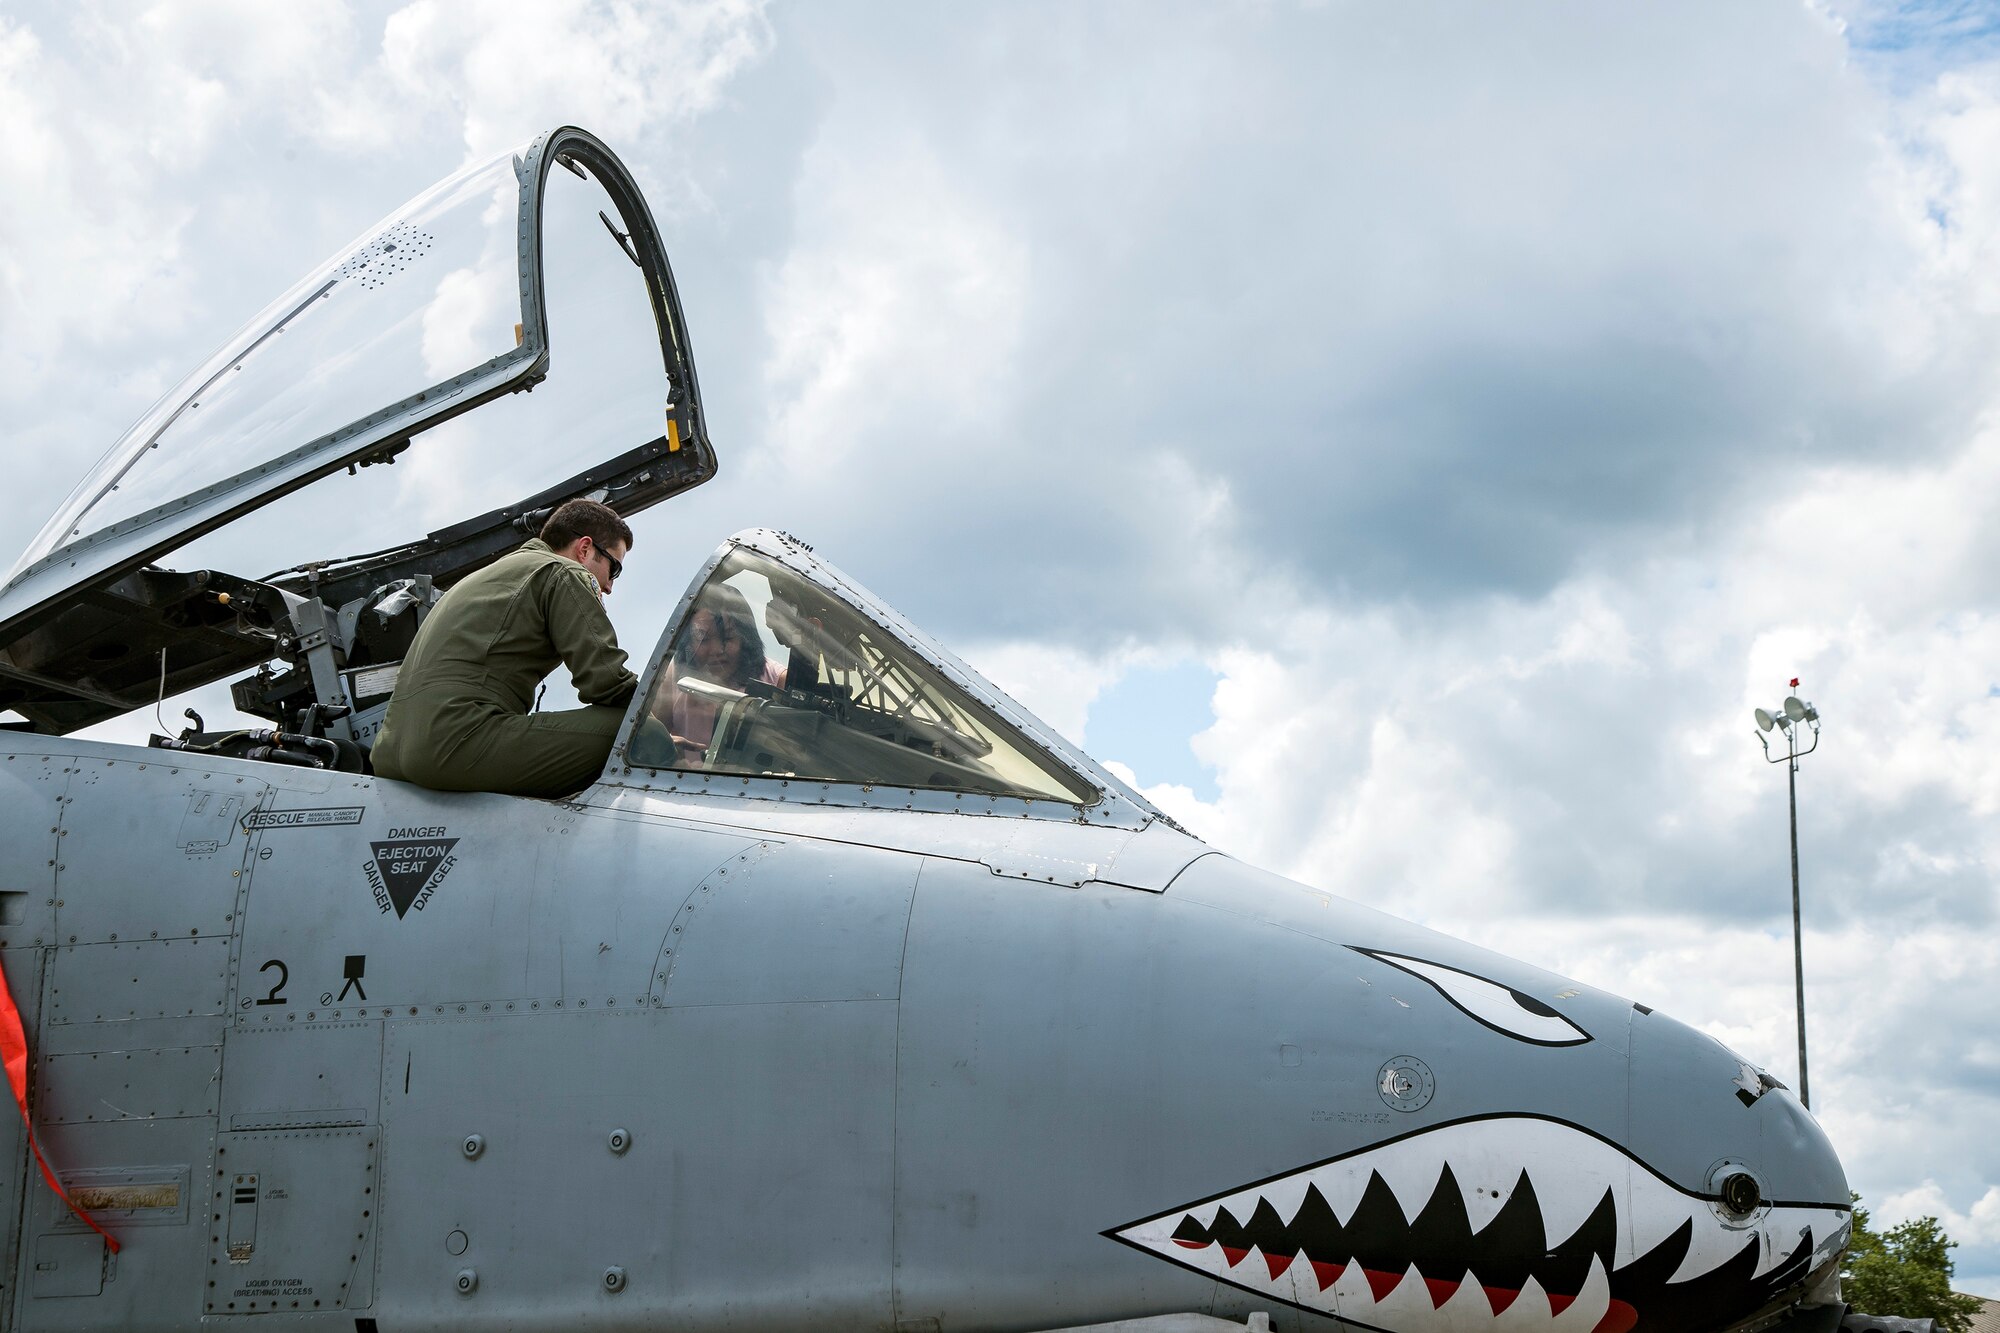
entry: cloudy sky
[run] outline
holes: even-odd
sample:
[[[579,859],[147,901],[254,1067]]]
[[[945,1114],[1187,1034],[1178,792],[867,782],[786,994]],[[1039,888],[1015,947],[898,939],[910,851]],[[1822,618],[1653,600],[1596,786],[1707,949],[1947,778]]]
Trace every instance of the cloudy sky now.
[[[733,529],[762,524],[798,532],[1225,851],[1668,1009],[1794,1079],[1784,769],[1764,765],[1748,716],[1798,677],[1826,717],[1825,743],[1800,771],[1813,1100],[1856,1185],[1883,1220],[1935,1212],[1959,1241],[1960,1286],[2000,1297],[2000,523],[2000,30],[1983,5],[1872,0],[1674,5],[1033,4],[389,3],[16,4],[0,5],[0,550],[21,549],[96,454],[236,326],[314,264],[446,171],[569,121],[603,135],[636,172],[669,239],[722,470],[710,486],[647,513],[612,612],[629,647],[649,646],[698,561]],[[546,409],[525,437],[439,443],[389,481],[341,482],[256,539],[332,543],[230,567],[243,574],[414,534],[637,441]],[[553,391],[613,353],[552,313]]]

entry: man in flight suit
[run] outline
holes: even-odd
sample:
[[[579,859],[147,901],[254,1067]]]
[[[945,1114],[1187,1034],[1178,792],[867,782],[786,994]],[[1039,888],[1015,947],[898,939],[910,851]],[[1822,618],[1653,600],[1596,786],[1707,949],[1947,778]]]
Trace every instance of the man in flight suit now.
[[[370,760],[377,774],[438,789],[552,797],[578,791],[600,775],[637,682],[603,607],[632,542],[631,529],[612,508],[591,500],[572,500],[557,508],[536,538],[453,586],[426,617],[403,664]],[[536,687],[560,660],[568,667],[583,708],[531,714]]]

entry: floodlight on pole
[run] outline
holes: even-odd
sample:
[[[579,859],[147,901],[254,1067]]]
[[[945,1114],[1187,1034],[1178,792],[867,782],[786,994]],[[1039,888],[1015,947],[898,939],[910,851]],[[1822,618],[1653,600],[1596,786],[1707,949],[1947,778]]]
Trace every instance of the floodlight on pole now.
[[[1788,783],[1795,974],[1795,990],[1800,1102],[1810,1108],[1804,996],[1796,783],[1799,759],[1817,749],[1820,730],[1819,712],[1813,705],[1789,694],[1777,710],[1754,709],[1753,715],[1759,730],[1757,735],[1768,763],[1787,763]],[[1772,756],[1769,733],[1775,728],[1786,738],[1786,753]],[[1800,730],[1810,729],[1811,742],[1800,749]],[[1790,683],[1795,689],[1799,682],[1795,679]]]

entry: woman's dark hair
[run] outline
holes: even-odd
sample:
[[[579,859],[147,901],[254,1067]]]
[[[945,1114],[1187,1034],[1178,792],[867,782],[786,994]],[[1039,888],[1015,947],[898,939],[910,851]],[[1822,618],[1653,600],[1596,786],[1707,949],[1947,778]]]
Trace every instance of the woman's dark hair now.
[[[739,639],[739,659],[734,683],[761,680],[767,663],[764,644],[748,602],[738,590],[722,583],[712,583],[701,591],[686,623],[678,636],[673,656],[678,668],[685,669],[693,666],[693,630],[696,617],[706,613],[713,614],[736,631]]]
[[[607,505],[586,499],[576,499],[564,503],[553,512],[539,533],[540,540],[559,552],[585,536],[591,537],[596,547],[607,552],[615,543],[622,542],[629,549],[633,541],[631,529],[617,512]]]

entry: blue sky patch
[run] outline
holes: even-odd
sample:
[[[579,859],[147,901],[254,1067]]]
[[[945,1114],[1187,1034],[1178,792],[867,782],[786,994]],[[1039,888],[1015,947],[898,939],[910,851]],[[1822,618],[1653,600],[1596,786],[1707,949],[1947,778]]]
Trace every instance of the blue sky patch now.
[[[1848,24],[1849,47],[1862,61],[1888,74],[1895,85],[1907,88],[1932,82],[1940,73],[2000,57],[2000,12],[1987,0],[1871,0],[1865,3],[1836,7]]]
[[[1183,660],[1167,666],[1134,668],[1105,689],[1091,705],[1085,722],[1083,749],[1101,762],[1115,760],[1131,768],[1143,786],[1171,783],[1189,787],[1203,802],[1213,802],[1219,795],[1212,769],[1199,762],[1190,746],[1190,738],[1214,724],[1211,702],[1218,675],[1199,662]]]

